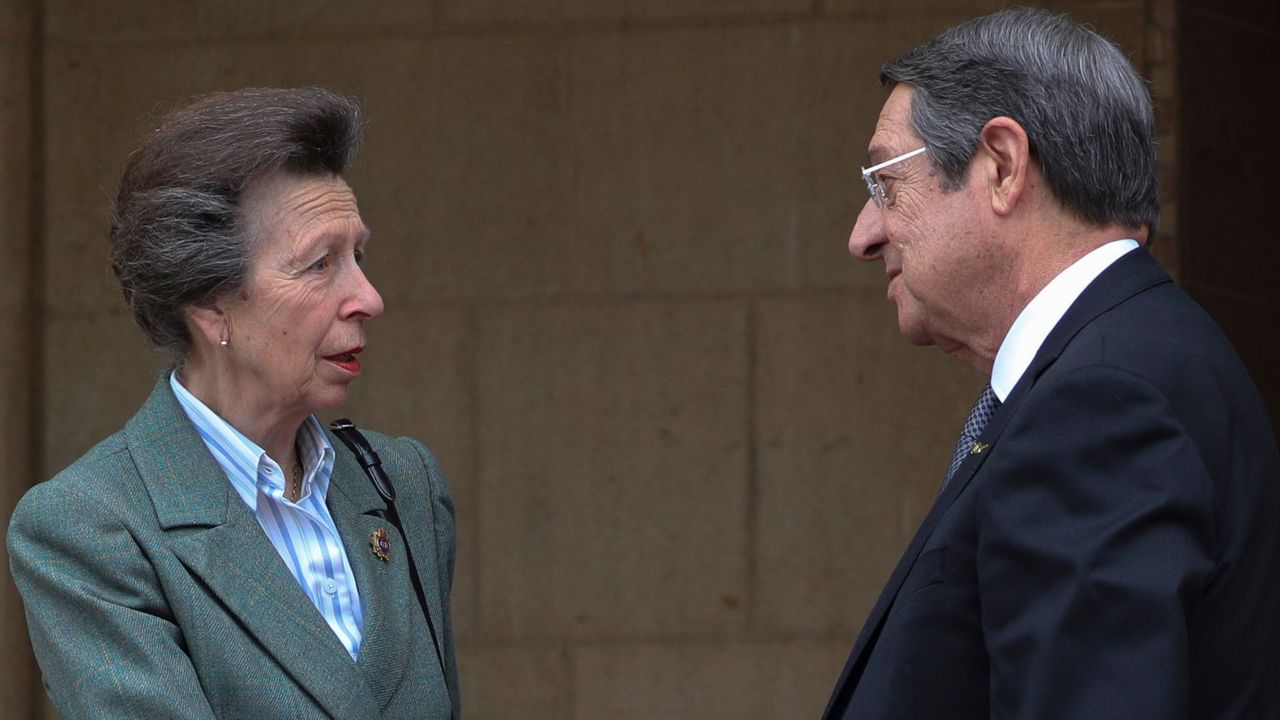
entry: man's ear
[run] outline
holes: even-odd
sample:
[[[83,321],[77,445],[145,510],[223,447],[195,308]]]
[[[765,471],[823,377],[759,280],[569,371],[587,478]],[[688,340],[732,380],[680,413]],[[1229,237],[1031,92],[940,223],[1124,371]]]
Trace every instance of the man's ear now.
[[[218,346],[221,341],[229,338],[229,318],[217,304],[211,303],[206,305],[195,304],[187,306],[184,311],[189,330],[192,334],[192,339],[197,345]]]
[[[1013,211],[1023,194],[1030,186],[1030,148],[1026,132],[1019,123],[1009,117],[1001,116],[992,119],[985,124],[980,133],[977,152],[988,161],[985,180],[989,189],[993,212],[1005,217]]]

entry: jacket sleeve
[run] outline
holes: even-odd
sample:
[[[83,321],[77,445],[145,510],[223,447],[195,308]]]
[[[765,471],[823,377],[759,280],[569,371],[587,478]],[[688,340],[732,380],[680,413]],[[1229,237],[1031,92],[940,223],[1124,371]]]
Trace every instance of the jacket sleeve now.
[[[54,481],[32,488],[14,511],[7,535],[12,574],[23,599],[29,632],[47,691],[63,718],[215,718],[184,648],[183,637],[171,616],[158,578],[130,528],[115,514],[109,500],[85,497]]]
[[[978,561],[983,627],[991,664],[991,716],[1006,718],[1178,719],[1187,717],[1189,665],[1188,623],[1215,558],[1211,483],[1196,448],[1157,387],[1124,370],[1094,366],[1041,381],[1006,429],[978,501]]]

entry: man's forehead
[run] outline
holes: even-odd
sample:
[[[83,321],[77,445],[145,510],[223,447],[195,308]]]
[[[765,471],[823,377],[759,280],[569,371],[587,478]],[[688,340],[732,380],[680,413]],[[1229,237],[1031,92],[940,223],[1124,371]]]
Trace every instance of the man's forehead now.
[[[868,156],[871,163],[875,164],[891,158],[904,152],[904,146],[914,140],[914,133],[909,124],[910,101],[913,90],[903,83],[895,86],[883,106],[877,120],[874,132],[868,146]]]

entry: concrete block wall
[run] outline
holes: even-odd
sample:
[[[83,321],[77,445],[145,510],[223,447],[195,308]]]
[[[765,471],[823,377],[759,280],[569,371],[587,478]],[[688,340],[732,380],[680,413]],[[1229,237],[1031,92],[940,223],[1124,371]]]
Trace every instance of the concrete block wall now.
[[[959,426],[983,379],[937,352],[909,347],[898,336],[881,269],[849,259],[844,243],[866,193],[857,172],[884,95],[876,79],[879,64],[960,20],[1002,6],[994,0],[938,4],[916,0],[629,0],[618,2],[481,0],[262,3],[43,0],[28,44],[36,42],[37,171],[0,167],[3,182],[37,182],[35,228],[1,229],[31,253],[43,329],[17,328],[41,349],[35,453],[4,446],[5,466],[32,455],[35,477],[47,477],[121,425],[143,399],[160,366],[126,316],[105,258],[106,209],[124,158],[162,109],[193,93],[252,85],[321,84],[362,98],[369,121],[366,145],[351,180],[373,234],[367,269],[387,301],[388,313],[370,326],[366,371],[343,413],[370,427],[420,438],[437,453],[449,477],[459,514],[460,545],[454,603],[466,717],[592,720],[599,718],[816,718],[881,584],[931,503]],[[1052,1],[1119,41],[1167,100],[1172,63],[1171,0]],[[32,475],[5,475],[6,513]],[[0,95],[23,89],[21,70],[6,69]],[[4,126],[4,155],[32,144]],[[6,621],[20,622],[5,578]],[[13,717],[44,716],[28,698]],[[25,304],[4,287],[5,311]],[[17,640],[5,652],[31,666]],[[25,383],[4,374],[5,391]]]

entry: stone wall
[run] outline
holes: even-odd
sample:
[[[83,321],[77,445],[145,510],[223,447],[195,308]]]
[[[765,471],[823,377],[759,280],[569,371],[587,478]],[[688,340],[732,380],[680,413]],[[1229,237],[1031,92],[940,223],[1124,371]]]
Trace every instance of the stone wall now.
[[[364,425],[425,440],[446,467],[459,512],[460,549],[453,601],[468,719],[817,718],[866,613],[935,493],[958,428],[983,379],[935,351],[910,348],[899,338],[880,267],[855,263],[844,246],[865,192],[857,171],[884,94],[877,81],[878,64],[962,19],[1003,5],[995,1],[855,0],[412,1],[114,2],[9,1],[0,17],[0,97],[19,112],[0,115],[0,242],[27,272],[2,288],[4,370],[0,374],[4,518],[25,486],[62,468],[133,413],[161,368],[126,315],[105,259],[106,208],[125,156],[164,108],[193,93],[252,85],[320,84],[362,98],[370,123],[358,169],[349,176],[374,235],[367,266],[389,309],[371,328],[364,376],[344,411]],[[1172,0],[1051,2],[1094,24],[1129,51],[1163,103],[1172,97]],[[10,579],[0,585],[5,625],[5,717],[44,717]],[[1159,246],[1167,265],[1176,265],[1171,239]]]
[[[16,0],[0,1],[0,245],[5,277],[0,284],[0,523],[6,528],[13,507],[27,487],[43,476],[38,443],[43,427],[40,406],[41,249],[35,240],[38,174],[35,159],[38,153],[37,106],[38,41],[33,3]],[[0,573],[0,664],[6,669],[0,681],[0,717],[27,718],[38,701],[37,673],[26,634],[20,599],[7,571]],[[8,551],[0,545],[0,564],[8,568]]]

